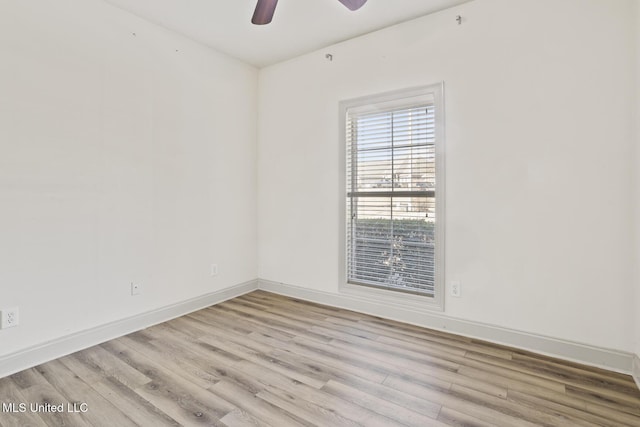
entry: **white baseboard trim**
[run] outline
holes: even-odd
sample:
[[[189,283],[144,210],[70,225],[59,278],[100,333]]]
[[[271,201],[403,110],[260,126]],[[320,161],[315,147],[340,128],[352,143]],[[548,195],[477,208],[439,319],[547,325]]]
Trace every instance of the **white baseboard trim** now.
[[[324,292],[266,280],[258,279],[127,318],[65,336],[0,357],[0,378],[95,345],[245,294],[259,289],[299,299],[355,311],[425,327],[505,345],[627,374],[632,374],[636,383],[640,389],[640,359],[637,355],[588,345],[450,317],[434,312],[427,312],[383,303],[356,296]]]
[[[639,389],[640,389],[640,355],[633,355],[633,362],[632,375]]]
[[[258,281],[253,280],[244,283],[150,311],[75,333],[37,345],[0,357],[0,378],[69,354],[148,327],[239,296],[256,290]]]
[[[341,308],[438,330],[509,346],[567,360],[626,374],[631,374],[632,368],[633,354],[535,334],[514,330],[502,327],[459,319],[433,312],[421,311],[346,294],[337,294],[309,289],[277,282],[259,279],[258,284],[259,289],[299,299]],[[640,364],[637,364],[636,374],[640,374]],[[636,375],[637,382],[640,375]]]

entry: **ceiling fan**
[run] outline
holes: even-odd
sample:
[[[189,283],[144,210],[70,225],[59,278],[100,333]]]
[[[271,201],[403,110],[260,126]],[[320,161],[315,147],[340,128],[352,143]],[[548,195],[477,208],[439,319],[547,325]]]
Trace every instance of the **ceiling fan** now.
[[[257,25],[262,25],[270,23],[273,17],[278,0],[258,0],[251,22]],[[352,11],[357,10],[365,4],[367,0],[338,0],[345,6]]]

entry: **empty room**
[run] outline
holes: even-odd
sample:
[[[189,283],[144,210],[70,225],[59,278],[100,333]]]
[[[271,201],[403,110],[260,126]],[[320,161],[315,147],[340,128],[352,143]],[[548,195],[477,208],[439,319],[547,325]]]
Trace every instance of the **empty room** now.
[[[640,426],[640,0],[0,0],[0,426],[478,426]]]

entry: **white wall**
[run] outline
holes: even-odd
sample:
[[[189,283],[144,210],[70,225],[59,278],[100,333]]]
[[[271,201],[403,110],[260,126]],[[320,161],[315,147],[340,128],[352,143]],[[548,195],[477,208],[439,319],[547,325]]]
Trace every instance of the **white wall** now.
[[[634,166],[635,174],[635,200],[636,204],[635,215],[635,228],[636,248],[634,261],[636,269],[635,286],[636,286],[635,311],[635,352],[640,362],[640,216],[640,119],[640,0],[635,0],[635,18],[636,40],[635,51],[636,66],[635,71],[636,81],[635,94],[636,92],[635,123],[636,153]],[[640,387],[640,376],[637,379]],[[640,375],[640,370],[635,374]]]
[[[139,19],[98,0],[0,1],[0,244],[0,308],[20,306],[21,326],[0,331],[0,356],[85,329],[219,290],[257,277],[256,168],[256,120],[257,70]],[[144,294],[132,298],[128,287],[131,281],[141,282]],[[211,262],[219,263],[219,277],[209,277]]]
[[[342,100],[396,89],[444,81],[447,125],[446,278],[463,282],[463,298],[445,300],[445,315],[628,352],[633,349],[633,294],[632,177],[632,100],[633,17],[630,0],[477,0],[460,7],[405,23],[261,70],[259,84],[258,168],[259,188],[259,278],[338,294],[339,166],[338,102]],[[455,15],[462,14],[465,24],[457,26]],[[333,63],[325,60],[325,53],[333,54]]]
[[[95,0],[0,1],[0,243],[0,308],[20,306],[21,326],[0,331],[0,357],[72,333],[228,287],[258,277],[338,294],[338,102],[342,99],[445,80],[447,111],[447,278],[463,282],[463,298],[446,300],[446,315],[626,351],[634,350],[633,312],[640,313],[640,279],[633,302],[632,181],[633,156],[632,109],[633,56],[631,0],[482,0],[362,37],[260,71],[258,129],[256,123],[257,70]],[[143,296],[129,296],[129,281],[142,282]],[[635,317],[635,351],[640,355],[640,317]],[[217,261],[221,275],[209,277],[209,264]],[[456,26],[454,16],[462,13],[465,25]],[[259,203],[259,242],[256,224],[256,198]],[[636,177],[636,195],[640,201],[640,176]],[[334,55],[333,63],[323,57],[328,51]],[[261,135],[256,159],[256,132]]]

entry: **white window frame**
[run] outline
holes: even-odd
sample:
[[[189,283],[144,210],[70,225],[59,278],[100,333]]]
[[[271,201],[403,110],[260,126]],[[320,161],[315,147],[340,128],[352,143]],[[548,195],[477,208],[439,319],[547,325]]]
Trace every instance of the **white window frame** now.
[[[340,204],[339,221],[340,227],[339,234],[340,238],[339,257],[339,292],[381,303],[395,305],[420,310],[444,310],[445,272],[445,133],[444,106],[444,82],[436,84],[399,90],[361,97],[340,102],[339,107],[340,159]],[[419,294],[400,292],[393,290],[352,284],[348,282],[347,271],[347,239],[346,235],[347,225],[347,187],[346,182],[347,170],[347,114],[350,109],[370,106],[374,108],[378,103],[388,105],[393,102],[406,103],[406,99],[424,97],[425,95],[432,96],[435,109],[435,124],[436,182],[435,186],[436,202],[435,245],[435,274],[434,297]]]

